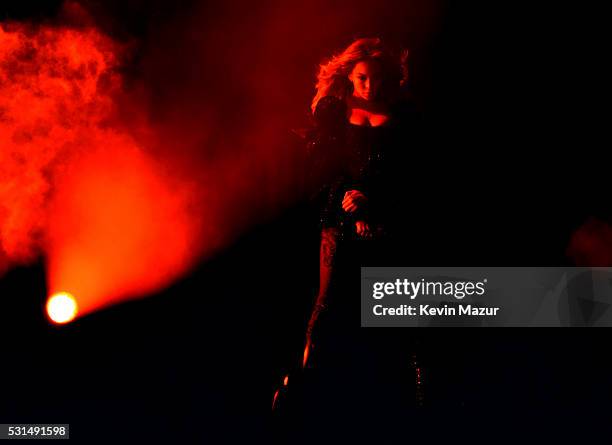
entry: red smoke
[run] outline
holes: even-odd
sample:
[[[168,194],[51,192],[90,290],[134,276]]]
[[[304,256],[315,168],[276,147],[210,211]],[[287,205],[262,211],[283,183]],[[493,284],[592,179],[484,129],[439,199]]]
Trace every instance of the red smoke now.
[[[0,236],[2,261],[6,266],[31,261],[42,253],[47,258],[49,292],[66,291],[76,296],[81,315],[121,298],[143,295],[169,284],[188,268],[200,252],[199,219],[195,217],[195,194],[193,188],[168,167],[150,156],[127,131],[117,123],[115,106],[121,90],[121,79],[116,73],[120,50],[116,44],[93,28],[79,29],[45,26],[33,29],[18,24],[0,28],[0,136],[2,143],[0,154]]]
[[[112,110],[111,93],[117,87],[118,79],[111,71],[116,62],[112,43],[93,30],[81,31],[44,27],[34,30],[18,24],[0,28],[0,136],[2,143],[0,154],[0,239],[6,261],[13,263],[29,262],[39,253],[46,226],[48,199],[53,193],[53,182],[74,155],[90,148],[91,129],[98,128]]]

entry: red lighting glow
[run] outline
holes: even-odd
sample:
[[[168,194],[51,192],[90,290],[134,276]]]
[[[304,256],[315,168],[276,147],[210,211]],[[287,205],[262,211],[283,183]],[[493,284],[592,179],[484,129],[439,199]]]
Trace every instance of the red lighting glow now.
[[[72,28],[46,25],[32,26],[13,23],[0,26],[0,130],[0,256],[15,264],[28,262],[43,254],[46,260],[48,285],[51,295],[69,288],[79,299],[79,316],[128,298],[143,296],[167,286],[190,267],[200,250],[196,242],[199,219],[193,216],[193,192],[185,179],[171,170],[167,162],[154,158],[150,152],[118,118],[118,100],[122,93],[122,79],[117,71],[123,48],[95,28]],[[51,320],[65,323],[63,315],[56,317],[50,314]],[[70,312],[64,303],[58,310]],[[63,297],[56,302],[69,302]]]

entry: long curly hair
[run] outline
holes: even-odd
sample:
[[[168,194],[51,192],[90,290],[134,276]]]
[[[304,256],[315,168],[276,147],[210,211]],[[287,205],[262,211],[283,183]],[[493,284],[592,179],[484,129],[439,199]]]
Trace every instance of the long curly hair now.
[[[402,89],[406,87],[408,78],[408,51],[403,49],[398,56],[393,54],[383,44],[381,38],[360,38],[351,43],[344,51],[333,56],[327,61],[319,66],[316,87],[317,91],[312,101],[311,107],[313,114],[320,99],[326,96],[334,96],[344,101],[353,91],[353,85],[348,76],[358,62],[365,60],[377,60],[383,69],[383,76],[380,93],[382,100],[390,101],[399,96]]]

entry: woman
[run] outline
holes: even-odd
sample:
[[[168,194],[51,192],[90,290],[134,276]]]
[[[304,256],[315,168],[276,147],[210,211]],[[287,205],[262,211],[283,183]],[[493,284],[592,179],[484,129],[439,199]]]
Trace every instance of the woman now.
[[[402,205],[405,172],[403,171],[414,133],[413,114],[404,90],[407,80],[406,53],[395,56],[384,47],[379,38],[358,39],[342,52],[320,66],[316,94],[311,104],[315,126],[308,145],[312,163],[310,171],[324,185],[319,193],[321,232],[319,289],[308,325],[302,363],[304,370],[297,391],[299,395],[289,397],[290,406],[297,402],[301,421],[307,421],[314,412],[318,420],[328,419],[337,431],[342,431],[340,419],[353,423],[356,416],[374,417],[375,411],[380,413],[415,405],[415,381],[421,377],[416,369],[413,344],[405,336],[408,330],[360,329],[360,266],[400,265],[392,252],[404,227]],[[326,429],[320,423],[317,429]]]
[[[343,51],[321,65],[312,106],[315,128],[309,136],[308,149],[310,157],[309,179],[325,185],[317,193],[321,228],[319,289],[308,324],[302,362],[303,371],[284,378],[282,385],[273,395],[273,407],[286,406],[276,412],[289,415],[283,423],[291,435],[297,427],[305,442],[319,439],[322,435],[337,434],[341,443],[347,442],[351,433],[359,441],[364,439],[364,430],[354,426],[371,425],[404,417],[421,398],[421,373],[414,354],[414,342],[407,329],[361,329],[360,324],[360,266],[405,266],[405,252],[400,241],[406,234],[404,217],[411,216],[405,212],[406,190],[416,194],[414,185],[407,184],[407,160],[413,157],[416,129],[414,115],[405,91],[407,78],[406,51],[394,56],[378,38],[357,39]],[[383,430],[371,431],[373,443],[379,443]]]
[[[406,97],[407,69],[407,51],[396,57],[384,47],[379,38],[357,39],[342,52],[320,66],[316,94],[311,104],[317,129],[309,144],[310,151],[315,160],[315,170],[324,172],[326,185],[320,192],[321,210],[320,280],[318,292],[308,326],[302,364],[305,368],[312,358],[313,336],[319,315],[334,303],[335,296],[348,293],[350,284],[359,283],[359,265],[381,265],[380,260],[392,266],[394,258],[389,249],[397,241],[402,211],[398,210],[404,186],[402,168],[414,134],[414,114]]]

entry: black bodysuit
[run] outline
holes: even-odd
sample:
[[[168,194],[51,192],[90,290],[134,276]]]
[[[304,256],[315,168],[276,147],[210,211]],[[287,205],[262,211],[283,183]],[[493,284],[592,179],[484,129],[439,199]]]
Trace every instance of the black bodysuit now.
[[[376,127],[352,125],[348,122],[345,102],[332,97],[325,97],[319,102],[314,115],[317,127],[308,145],[312,158],[312,173],[324,178],[318,197],[321,228],[337,228],[341,233],[334,261],[332,278],[325,302],[312,334],[314,347],[306,370],[302,396],[303,408],[321,414],[326,410],[337,422],[340,411],[346,419],[358,420],[362,414],[372,413],[371,406],[385,406],[383,411],[409,409],[415,402],[414,354],[413,341],[406,331],[360,328],[360,266],[398,265],[389,248],[395,244],[396,235],[403,227],[400,209],[405,188],[409,186],[403,173],[411,148],[408,144],[411,135],[413,111],[408,105],[394,106],[387,125]],[[355,215],[343,211],[341,203],[346,191],[355,189],[361,192],[368,198],[367,207]],[[364,240],[355,234],[355,221],[362,218],[376,234],[372,240]]]
[[[314,158],[315,169],[328,172],[325,181],[325,185],[320,192],[320,222],[322,228],[341,228],[344,237],[354,237],[354,224],[356,220],[362,219],[369,223],[376,236],[389,236],[394,235],[402,215],[398,210],[400,197],[408,186],[406,173],[403,169],[407,164],[412,146],[411,142],[415,127],[415,114],[410,104],[402,103],[392,107],[390,120],[384,125],[375,127],[351,124],[346,117],[346,106],[342,100],[329,96],[320,100],[315,112],[317,131],[308,146]],[[350,214],[343,211],[341,203],[345,193],[350,190],[359,190],[369,199],[366,208],[356,213]]]

